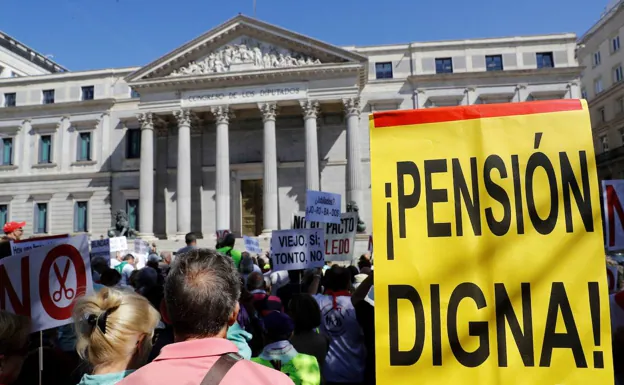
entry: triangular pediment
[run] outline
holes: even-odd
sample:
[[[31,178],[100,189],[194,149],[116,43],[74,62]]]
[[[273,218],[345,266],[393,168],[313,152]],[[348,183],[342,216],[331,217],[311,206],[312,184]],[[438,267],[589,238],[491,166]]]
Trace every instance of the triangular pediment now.
[[[233,40],[204,56],[172,71],[169,75],[171,77],[217,73],[243,71],[266,69],[310,66],[322,64],[320,59],[291,49],[265,42],[249,36],[242,36]]]
[[[165,79],[215,75],[219,74],[269,70],[279,71],[290,68],[313,68],[325,65],[355,64],[366,63],[366,58],[358,54],[245,16],[240,15],[131,74],[126,78],[129,83]]]

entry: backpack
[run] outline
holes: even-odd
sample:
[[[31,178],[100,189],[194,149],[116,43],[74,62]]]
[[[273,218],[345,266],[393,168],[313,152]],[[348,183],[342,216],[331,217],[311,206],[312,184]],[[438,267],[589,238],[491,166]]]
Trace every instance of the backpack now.
[[[121,274],[122,274],[123,268],[129,263],[125,261],[123,262],[122,262],[118,265],[114,267],[115,270]]]

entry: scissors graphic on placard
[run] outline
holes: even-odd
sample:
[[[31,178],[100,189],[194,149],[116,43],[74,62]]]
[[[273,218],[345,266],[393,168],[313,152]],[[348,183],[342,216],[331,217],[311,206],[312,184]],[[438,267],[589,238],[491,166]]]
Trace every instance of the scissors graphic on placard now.
[[[55,262],[53,266],[55,274],[60,284],[59,290],[53,292],[52,299],[56,302],[60,301],[64,293],[65,298],[69,300],[73,299],[75,294],[74,290],[65,286],[68,275],[70,264],[67,260],[62,276],[59,270],[58,266]]]

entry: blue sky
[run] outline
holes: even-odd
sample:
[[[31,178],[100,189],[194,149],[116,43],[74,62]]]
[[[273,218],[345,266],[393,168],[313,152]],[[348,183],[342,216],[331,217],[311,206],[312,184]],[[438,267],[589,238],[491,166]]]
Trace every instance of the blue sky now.
[[[434,1],[428,0],[320,0],[311,1],[290,0],[257,0],[257,18],[336,45],[369,45],[424,41],[566,32],[574,32],[581,35],[598,20],[608,0],[479,0],[475,1],[457,0]],[[41,0],[3,0],[0,12],[0,29],[42,53],[52,55],[54,60],[72,70],[77,70],[144,65],[238,14],[253,15],[253,0]]]

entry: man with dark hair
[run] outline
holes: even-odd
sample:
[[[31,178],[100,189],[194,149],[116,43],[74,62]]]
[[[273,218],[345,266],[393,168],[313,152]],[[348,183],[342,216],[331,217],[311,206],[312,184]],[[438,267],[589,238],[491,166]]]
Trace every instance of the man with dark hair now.
[[[186,384],[200,384],[204,378],[210,378],[210,384],[233,385],[252,382],[261,385],[293,385],[292,381],[284,374],[241,358],[238,354],[236,345],[226,339],[228,327],[236,322],[239,310],[240,278],[231,258],[209,249],[196,249],[177,256],[171,267],[165,286],[165,301],[168,318],[172,324],[176,343],[165,346],[158,357],[151,363],[141,368],[119,383],[120,385],[147,384],[153,385]]]
[[[240,251],[234,249],[235,242],[235,238],[233,234],[227,233],[222,240],[218,241],[217,251],[218,251],[226,255],[231,257],[234,262],[237,269],[239,268],[242,259],[242,255]]]
[[[195,234],[191,232],[192,233],[187,233],[185,236],[185,240],[186,246],[182,248],[177,251],[177,254],[180,254],[185,253],[192,250],[197,249],[197,238]]]
[[[130,277],[135,270],[136,262],[135,257],[131,254],[126,254],[123,258],[121,263],[114,267],[121,275],[121,285],[125,286],[129,286],[131,285],[130,281]]]
[[[348,269],[334,264],[325,274],[324,285],[324,295],[316,294],[322,278],[319,270],[316,274],[307,292],[314,297],[318,304],[322,315],[320,331],[332,338],[323,368],[323,374],[327,383],[361,383],[364,378],[366,351],[364,344],[364,336],[356,317],[355,309],[351,301],[351,294],[349,290],[351,285],[351,275]]]
[[[253,361],[266,366],[274,368],[288,375],[296,384],[309,385],[321,385],[321,373],[317,359],[313,356],[300,353],[293,346],[289,340],[292,335],[294,327],[294,323],[290,317],[284,313],[275,311],[264,317],[265,333],[265,338],[266,344],[263,350],[258,357],[251,358]]]
[[[261,273],[253,272],[248,276],[247,283],[247,289],[253,296],[253,305],[258,313],[263,316],[272,311],[284,311],[280,297],[272,296],[270,294],[270,284],[267,284],[265,277]]]

